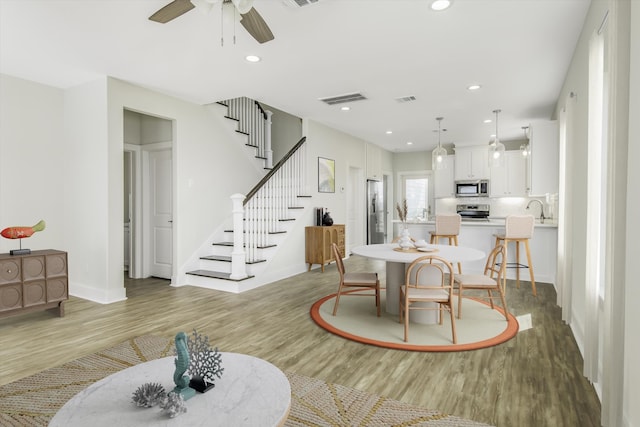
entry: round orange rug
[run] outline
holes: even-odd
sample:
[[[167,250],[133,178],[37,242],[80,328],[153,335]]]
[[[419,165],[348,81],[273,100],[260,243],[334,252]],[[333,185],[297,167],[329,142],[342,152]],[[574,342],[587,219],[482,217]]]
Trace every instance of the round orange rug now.
[[[329,295],[319,300],[312,305],[310,312],[312,318],[319,326],[332,333],[347,339],[376,346],[394,349],[429,352],[446,352],[475,350],[500,344],[512,338],[517,334],[519,326],[515,317],[509,313],[506,321],[501,308],[491,309],[489,304],[480,300],[464,297],[463,302],[463,319],[455,318],[458,344],[452,344],[450,320],[448,315],[444,316],[443,325],[437,324],[426,325],[409,323],[409,342],[404,342],[404,326],[398,320],[398,316],[386,313],[384,309],[384,290],[381,294],[382,314],[377,318],[373,296],[365,296],[345,295],[341,296],[337,314],[332,315],[336,294]],[[454,306],[457,311],[457,296],[454,296]]]

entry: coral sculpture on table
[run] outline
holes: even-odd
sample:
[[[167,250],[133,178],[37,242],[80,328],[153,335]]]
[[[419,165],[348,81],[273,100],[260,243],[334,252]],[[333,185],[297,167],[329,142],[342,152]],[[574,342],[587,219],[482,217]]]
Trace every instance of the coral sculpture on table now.
[[[196,392],[193,388],[189,387],[189,383],[190,379],[188,375],[184,375],[189,366],[189,352],[187,344],[187,337],[184,332],[180,332],[175,336],[175,341],[177,357],[175,360],[175,366],[176,366],[173,377],[176,387],[171,391],[178,394],[180,394],[185,401],[194,396]]]
[[[140,407],[144,407],[149,408],[159,404],[166,398],[166,393],[164,387],[158,383],[146,383],[139,387],[134,393],[132,399],[135,404]]]
[[[20,249],[12,250],[10,252],[11,255],[22,255],[31,253],[31,249],[22,249],[22,239],[30,237],[36,232],[44,230],[46,225],[44,220],[38,221],[38,223],[31,227],[25,226],[16,226],[8,227],[4,229],[0,232],[0,235],[8,239],[19,239],[20,245]]]
[[[160,406],[165,413],[171,418],[173,418],[182,413],[186,413],[187,411],[185,401],[182,395],[174,392],[170,392],[163,400],[160,404]]]
[[[192,376],[190,384],[191,387],[202,393],[209,390],[215,386],[215,379],[221,377],[223,372],[221,355],[216,348],[212,350],[207,336],[200,334],[194,329],[191,337],[188,337],[187,341],[190,355],[189,372]]]

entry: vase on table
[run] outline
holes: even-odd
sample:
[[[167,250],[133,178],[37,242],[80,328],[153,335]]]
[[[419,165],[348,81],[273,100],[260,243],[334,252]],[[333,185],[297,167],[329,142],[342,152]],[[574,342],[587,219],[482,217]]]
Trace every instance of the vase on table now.
[[[400,248],[404,250],[408,250],[412,248],[413,246],[409,233],[408,228],[405,224],[401,233],[401,237],[399,243]]]

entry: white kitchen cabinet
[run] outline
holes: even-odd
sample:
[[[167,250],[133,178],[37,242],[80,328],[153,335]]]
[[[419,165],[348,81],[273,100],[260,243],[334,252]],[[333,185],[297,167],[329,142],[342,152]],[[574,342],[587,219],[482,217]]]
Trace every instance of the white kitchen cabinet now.
[[[489,179],[488,156],[488,146],[474,146],[470,147],[455,147],[455,180],[470,180]]]
[[[371,144],[366,144],[366,169],[367,179],[378,180],[382,180],[383,176],[382,171],[382,152],[381,148],[375,145]]]
[[[535,196],[558,193],[559,185],[559,134],[557,121],[544,121],[530,124],[529,131],[531,154],[529,160],[528,186],[530,195]]]
[[[434,175],[434,198],[444,198],[455,197],[454,177],[455,159],[455,155],[447,155],[444,160],[446,167],[443,169],[433,171]]]
[[[527,195],[526,174],[527,169],[526,164],[527,158],[523,156],[520,150],[514,150],[510,151],[505,151],[503,165],[499,167],[494,166],[490,168],[490,197],[522,197]]]

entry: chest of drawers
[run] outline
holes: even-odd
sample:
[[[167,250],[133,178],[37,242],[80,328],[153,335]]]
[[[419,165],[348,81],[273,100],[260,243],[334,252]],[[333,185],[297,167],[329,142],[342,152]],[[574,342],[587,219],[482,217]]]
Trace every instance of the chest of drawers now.
[[[57,309],[59,316],[64,316],[64,303],[68,298],[68,283],[67,252],[55,250],[38,250],[24,255],[18,255],[0,254],[0,317],[40,310]]]

